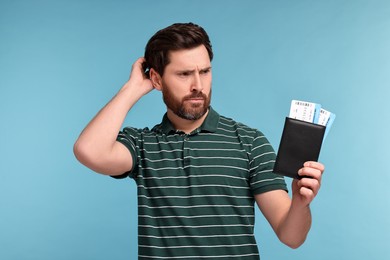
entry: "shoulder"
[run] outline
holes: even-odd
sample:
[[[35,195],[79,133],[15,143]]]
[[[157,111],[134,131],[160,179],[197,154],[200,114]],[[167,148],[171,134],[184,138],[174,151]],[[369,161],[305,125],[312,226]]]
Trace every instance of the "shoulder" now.
[[[141,139],[142,139],[147,136],[151,136],[155,135],[155,132],[151,130],[147,127],[143,128],[139,128],[127,126],[128,127],[124,127],[122,131],[119,132],[118,137],[119,138]]]
[[[263,137],[264,137],[264,134],[259,130],[255,128],[248,126],[248,125],[235,120],[229,117],[223,116],[221,114],[220,119],[219,126],[218,128],[222,130],[229,131],[236,133],[239,136],[248,138],[252,140],[256,138]]]
[[[246,124],[237,121],[231,118],[224,116],[220,116],[220,121],[218,129],[220,131],[224,131],[226,135],[234,136],[243,146],[248,153],[254,156],[258,154],[273,154],[274,150],[272,146],[266,136],[259,130],[255,128],[251,127]]]
[[[147,127],[145,128],[139,128],[128,126],[126,128],[125,126],[121,132],[125,133],[126,134],[138,134],[150,132],[150,131]]]

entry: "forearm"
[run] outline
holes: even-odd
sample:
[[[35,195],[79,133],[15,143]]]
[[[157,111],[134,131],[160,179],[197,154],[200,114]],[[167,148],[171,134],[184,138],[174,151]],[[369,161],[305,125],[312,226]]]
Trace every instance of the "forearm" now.
[[[110,158],[110,153],[112,153],[116,140],[118,134],[128,112],[137,101],[142,97],[143,93],[138,93],[137,88],[127,82],[122,88],[105,107],[103,107],[84,129],[77,140],[74,146],[74,153],[79,161],[88,167],[99,172],[104,172],[94,165],[100,161],[102,165],[108,165]]]
[[[128,112],[140,97],[133,96],[130,88],[125,85],[112,99],[112,100],[103,107],[98,113],[88,124],[82,132],[78,138],[77,143],[87,143],[90,148],[95,146],[102,147],[110,147],[115,140],[118,133]]]
[[[311,215],[311,211],[309,205],[306,206],[296,205],[292,202],[289,210],[284,218],[281,222],[276,232],[280,240],[284,243],[292,248],[296,248],[303,244],[311,227],[312,219]]]
[[[303,244],[311,227],[312,219],[310,205],[319,190],[321,182],[321,177],[325,167],[320,163],[316,162],[306,162],[301,170],[297,173],[303,176],[309,176],[298,180],[293,180],[292,185],[292,200],[284,190],[277,190],[266,192],[261,194],[255,195],[255,199],[260,209],[271,225],[277,235],[281,241],[292,248],[296,248]]]

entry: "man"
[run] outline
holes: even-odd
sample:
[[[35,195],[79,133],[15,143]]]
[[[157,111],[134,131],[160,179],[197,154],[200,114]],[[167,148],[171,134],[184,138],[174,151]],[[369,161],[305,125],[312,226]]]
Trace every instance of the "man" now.
[[[96,172],[119,178],[129,176],[136,181],[138,189],[138,228],[139,259],[260,259],[254,235],[254,204],[256,203],[282,242],[293,248],[299,247],[304,241],[311,226],[311,215],[309,206],[319,190],[324,166],[317,162],[306,162],[297,173],[306,177],[292,182],[292,198],[289,198],[283,177],[272,173],[275,156],[274,150],[261,132],[219,114],[210,107],[212,74],[211,63],[213,53],[208,36],[201,26],[190,23],[172,25],[157,32],[147,43],[145,57],[137,60],[133,65],[130,77],[118,93],[95,117],[83,131],[74,146],[74,152],[79,161]],[[167,110],[161,123],[150,130],[146,128],[142,130],[128,127],[120,131],[127,113],[138,100],[154,89],[161,91]]]

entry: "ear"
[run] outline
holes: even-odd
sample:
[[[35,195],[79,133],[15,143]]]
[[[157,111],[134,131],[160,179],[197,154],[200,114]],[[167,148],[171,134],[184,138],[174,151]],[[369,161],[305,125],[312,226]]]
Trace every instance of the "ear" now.
[[[151,68],[149,72],[150,79],[154,88],[160,91],[162,90],[162,79],[158,72]]]

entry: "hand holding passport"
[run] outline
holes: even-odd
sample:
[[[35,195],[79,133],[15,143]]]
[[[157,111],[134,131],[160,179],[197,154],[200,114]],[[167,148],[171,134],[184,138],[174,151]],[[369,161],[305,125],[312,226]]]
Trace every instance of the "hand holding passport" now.
[[[286,117],[283,131],[273,171],[278,174],[293,178],[299,179],[298,171],[306,161],[318,161],[322,143],[330,129],[331,126],[335,118],[335,114],[321,108],[321,105],[309,102],[294,100],[292,100],[289,117]]]

